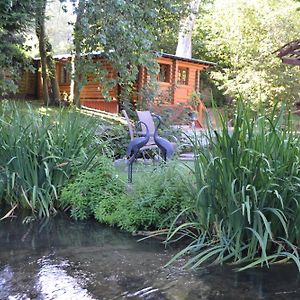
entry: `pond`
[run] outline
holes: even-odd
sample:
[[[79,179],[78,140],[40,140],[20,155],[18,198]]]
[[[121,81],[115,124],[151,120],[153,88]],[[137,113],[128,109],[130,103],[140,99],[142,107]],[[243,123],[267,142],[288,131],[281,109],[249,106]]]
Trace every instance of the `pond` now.
[[[76,222],[62,216],[58,216],[47,221],[24,224],[18,219],[7,220],[0,222],[0,299],[18,300],[33,299],[63,299],[67,300],[96,299],[153,299],[158,300],[231,299],[300,299],[300,277],[295,267],[291,264],[283,266],[273,266],[269,269],[254,269],[244,272],[236,272],[228,267],[206,267],[195,271],[182,269],[183,259],[170,267],[163,267],[175,252],[171,250],[166,250],[159,241],[149,239],[142,242],[137,242],[138,238],[111,228],[105,227],[94,221]]]

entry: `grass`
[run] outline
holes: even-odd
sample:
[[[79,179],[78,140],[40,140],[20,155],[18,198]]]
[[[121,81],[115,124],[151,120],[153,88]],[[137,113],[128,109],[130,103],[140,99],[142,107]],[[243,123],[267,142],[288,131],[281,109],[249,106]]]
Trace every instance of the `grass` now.
[[[240,102],[233,120],[233,132],[229,133],[227,126],[227,120],[222,119],[222,128],[209,135],[210,147],[202,148],[198,141],[194,141],[195,161],[194,181],[191,186],[192,196],[196,205],[191,209],[192,217],[189,222],[177,226],[175,221],[170,231],[166,242],[172,241],[178,235],[191,238],[190,244],[174,257],[174,259],[186,254],[192,255],[186,266],[191,267],[197,267],[206,262],[218,264],[229,262],[239,266],[240,270],[256,266],[268,266],[272,263],[291,260],[295,263],[300,271],[299,245],[300,221],[300,159],[299,134],[294,131],[289,116],[285,115],[283,108],[279,113],[275,108],[271,115],[255,115]]]
[[[143,180],[144,175],[151,175],[151,173],[154,177],[161,167],[161,162],[155,162],[151,160],[148,161],[150,162],[145,162],[141,160],[136,161],[138,162],[134,162],[133,167],[133,188],[138,185],[139,185],[141,180]],[[183,177],[187,174],[189,174],[191,169],[192,171],[194,168],[194,162],[192,161],[181,161],[177,160],[176,163],[178,168],[183,175]],[[126,161],[121,161],[120,163],[115,165],[115,170],[119,177],[122,181],[127,182],[128,177]]]
[[[28,105],[25,110],[24,106],[11,102],[2,102],[0,109],[0,191],[2,202],[12,206],[30,210],[34,214],[41,216],[47,216],[56,211],[60,190],[69,178],[82,170],[93,166],[94,158],[99,150],[99,146],[94,141],[95,121],[90,118],[84,117],[76,111],[55,110],[49,114],[49,110],[41,112]]]

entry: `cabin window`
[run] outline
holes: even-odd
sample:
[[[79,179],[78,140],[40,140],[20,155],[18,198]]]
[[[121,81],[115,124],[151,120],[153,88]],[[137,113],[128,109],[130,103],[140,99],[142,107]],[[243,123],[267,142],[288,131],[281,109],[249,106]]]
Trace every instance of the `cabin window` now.
[[[69,70],[68,70],[66,65],[60,65],[60,84],[69,84],[70,82],[70,75]]]
[[[171,66],[167,64],[159,64],[160,69],[159,72],[158,77],[158,81],[163,82],[170,82]]]
[[[189,70],[188,68],[180,67],[178,69],[178,76],[177,83],[180,84],[184,85],[188,85]]]

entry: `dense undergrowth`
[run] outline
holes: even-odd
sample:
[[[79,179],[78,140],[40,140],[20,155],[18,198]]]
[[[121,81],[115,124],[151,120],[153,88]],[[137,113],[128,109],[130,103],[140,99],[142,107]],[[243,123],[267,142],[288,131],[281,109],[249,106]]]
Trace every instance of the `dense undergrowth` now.
[[[240,103],[234,117],[232,133],[227,127],[227,121],[223,119],[222,128],[208,135],[210,147],[204,148],[195,141],[194,147],[196,159],[195,164],[195,180],[193,195],[197,205],[192,208],[195,217],[185,224],[172,228],[169,233],[168,242],[179,234],[192,236],[191,243],[175,257],[187,254],[192,255],[186,266],[196,267],[206,262],[220,263],[229,262],[239,265],[241,270],[258,265],[268,265],[274,262],[293,260],[300,270],[299,248],[300,218],[300,143],[299,133],[295,132],[289,118],[283,110],[279,113],[275,108],[271,115],[255,115],[244,105]]]
[[[181,210],[191,206],[190,199],[186,186],[181,178],[182,170],[179,170],[179,166],[171,163],[167,165],[159,166],[147,172],[142,172],[139,177],[136,175],[134,186],[127,192],[127,184],[119,175],[114,168],[110,160],[103,156],[100,163],[97,168],[80,174],[70,183],[65,187],[60,198],[65,208],[71,206],[71,214],[74,218],[82,220],[92,216],[96,218],[100,222],[119,227],[130,232],[141,230],[152,230],[164,228],[169,228],[175,218]]]
[[[96,125],[93,119],[84,117],[76,111],[68,111],[58,110],[53,114],[41,113],[35,109],[18,105],[12,102],[2,101],[0,109],[0,202],[24,209],[30,209],[32,213],[41,217],[48,216],[55,211],[58,206],[59,196],[62,187],[70,178],[79,172],[93,167],[96,162],[95,157],[99,150],[99,146],[94,139],[94,133]]]

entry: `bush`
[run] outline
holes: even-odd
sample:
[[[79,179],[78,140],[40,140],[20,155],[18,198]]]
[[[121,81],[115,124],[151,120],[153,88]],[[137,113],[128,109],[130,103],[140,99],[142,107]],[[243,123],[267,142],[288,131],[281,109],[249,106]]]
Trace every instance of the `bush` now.
[[[167,166],[162,166],[151,172],[141,172],[140,178],[137,178],[131,192],[126,192],[126,183],[120,179],[114,170],[112,163],[106,158],[102,156],[100,165],[97,169],[82,173],[77,177],[73,183],[69,183],[63,190],[61,199],[64,206],[71,205],[71,215],[77,219],[84,219],[90,216],[94,216],[100,222],[119,227],[130,232],[138,230],[152,230],[160,228],[166,228],[170,226],[174,219],[182,209],[190,205],[187,189],[181,177],[179,169],[176,165],[171,164]]]
[[[150,172],[144,172],[137,178],[132,191],[125,197],[120,198],[116,203],[111,203],[103,200],[97,208],[95,214],[97,219],[120,227],[128,231],[147,230],[152,230],[164,228],[168,228],[181,210],[190,205],[187,188],[181,176],[181,172],[178,165],[172,163],[166,166],[161,166]],[[110,211],[113,211],[113,218],[110,217]]]
[[[102,142],[105,142],[109,153],[114,159],[123,158],[126,154],[126,150],[130,140],[128,128],[123,125],[118,124],[115,124],[111,125],[101,126],[100,130],[98,129],[97,135],[100,137]]]
[[[113,174],[113,167],[111,161],[103,155],[98,160],[97,168],[87,171],[81,172],[74,180],[74,181],[66,185],[62,192],[60,200],[63,207],[71,205],[71,217],[82,220],[94,215],[94,214],[101,202],[106,202],[111,203],[111,206],[113,206],[114,201],[119,199],[124,193],[125,183],[118,179],[117,175]],[[113,212],[112,208],[111,212]]]
[[[234,119],[234,128],[232,133],[228,132],[227,123],[223,119],[222,130],[209,136],[210,144],[209,148],[202,148],[198,141],[194,144],[195,158],[195,184],[193,192],[193,196],[196,201],[195,216],[191,223],[171,229],[169,240],[183,229],[192,231],[197,233],[189,246],[184,249],[177,257],[186,253],[194,254],[186,265],[196,267],[206,261],[211,261],[218,263],[233,261],[237,264],[242,264],[242,269],[259,265],[265,265],[282,259],[293,260],[297,265],[300,272],[300,262],[298,250],[300,242],[299,238],[300,226],[300,179],[300,159],[299,134],[294,132],[290,123],[283,110],[279,115],[275,109],[271,116],[263,115],[253,116],[245,105],[239,103]]]
[[[93,142],[96,125],[94,121],[75,111],[58,110],[50,115],[33,110],[29,105],[26,109],[11,102],[2,102],[0,108],[0,184],[2,200],[11,205],[16,204],[21,208],[29,208],[34,213],[38,212],[38,216],[47,216],[56,210],[58,197],[63,186],[71,176],[75,175],[82,170],[86,170],[94,165],[94,158],[99,149]]]

